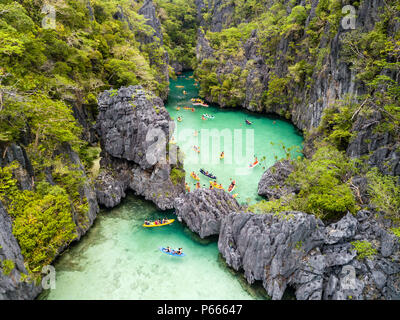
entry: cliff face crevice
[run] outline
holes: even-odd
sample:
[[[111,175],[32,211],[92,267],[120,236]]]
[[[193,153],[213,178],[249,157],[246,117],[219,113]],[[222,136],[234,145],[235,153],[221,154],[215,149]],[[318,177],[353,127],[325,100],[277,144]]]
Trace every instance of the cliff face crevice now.
[[[165,108],[161,99],[146,91],[140,86],[132,86],[125,88],[120,88],[117,92],[107,91],[99,96],[99,114],[96,126],[102,147],[101,172],[96,181],[97,196],[99,203],[109,208],[116,206],[125,195],[125,191],[129,188],[139,195],[144,196],[147,200],[151,200],[162,210],[172,208],[174,199],[184,192],[184,179],[179,177],[183,177],[184,172],[178,161],[178,152],[173,145],[168,145],[170,136],[173,132],[174,124]],[[170,159],[177,159],[175,166],[169,163]],[[178,174],[178,179],[174,179],[174,174]]]

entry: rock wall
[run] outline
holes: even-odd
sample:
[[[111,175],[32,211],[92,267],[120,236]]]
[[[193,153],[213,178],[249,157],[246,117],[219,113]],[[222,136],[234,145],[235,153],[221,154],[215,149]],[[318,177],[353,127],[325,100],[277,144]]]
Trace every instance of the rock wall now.
[[[267,214],[259,215],[241,212],[228,215],[222,221],[218,245],[220,251],[230,266],[237,270],[243,269],[248,282],[261,281],[268,294],[274,299],[281,299],[288,285],[294,288],[297,300],[348,300],[379,299],[396,300],[400,299],[400,248],[398,239],[387,231],[386,221],[376,221],[371,212],[359,211],[356,217],[349,214],[336,223],[326,226],[313,216],[298,212],[288,212],[280,214]],[[368,258],[360,259],[352,244],[353,241],[369,241],[378,250],[376,254]]]
[[[285,183],[286,180],[290,174],[294,171],[294,167],[292,163],[288,160],[284,160],[276,163],[265,171],[260,180],[258,186],[258,194],[265,197],[269,200],[278,199],[285,195],[299,191]]]
[[[159,71],[157,75],[157,81],[161,83],[166,83],[167,85],[165,89],[160,92],[160,97],[165,101],[167,100],[169,91],[169,56],[167,51],[163,47],[163,36],[161,28],[161,24],[157,17],[155,8],[154,4],[152,0],[145,0],[142,7],[139,9],[138,14],[143,15],[146,20],[146,24],[154,30],[153,34],[149,35],[139,35],[139,41],[144,44],[153,44],[155,50],[151,50],[148,52],[150,61],[150,65],[156,66]],[[160,49],[162,47],[161,60],[154,54],[156,50]]]
[[[24,260],[19,246],[17,241],[12,233],[12,223],[11,219],[0,200],[0,300],[27,300],[33,299],[41,292],[41,287],[35,285],[21,280],[21,274],[27,274],[27,271],[24,265]],[[13,269],[10,274],[5,274],[1,265],[6,259],[13,262],[15,267]]]
[[[173,145],[167,146],[175,125],[165,108],[161,99],[146,91],[140,86],[121,87],[117,92],[107,91],[99,96],[99,114],[96,125],[97,132],[100,138],[102,150],[101,157],[101,172],[96,182],[97,197],[100,204],[110,208],[120,203],[128,188],[152,201],[162,210],[172,208],[174,199],[184,192],[184,178],[178,181],[170,178],[174,170],[184,175],[184,172],[177,156],[177,152]],[[152,160],[148,158],[150,151],[156,156]],[[176,159],[176,164],[169,164],[170,159]]]

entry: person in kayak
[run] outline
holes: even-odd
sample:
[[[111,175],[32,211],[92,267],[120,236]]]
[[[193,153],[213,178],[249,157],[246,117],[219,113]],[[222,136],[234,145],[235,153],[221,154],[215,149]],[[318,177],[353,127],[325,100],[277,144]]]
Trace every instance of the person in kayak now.
[[[150,222],[146,219],[144,222],[145,225],[150,225]]]
[[[169,247],[165,248],[165,252],[171,252],[171,248],[168,246]]]
[[[182,253],[182,248],[177,249],[179,250],[175,250],[175,252],[176,254],[181,255]]]

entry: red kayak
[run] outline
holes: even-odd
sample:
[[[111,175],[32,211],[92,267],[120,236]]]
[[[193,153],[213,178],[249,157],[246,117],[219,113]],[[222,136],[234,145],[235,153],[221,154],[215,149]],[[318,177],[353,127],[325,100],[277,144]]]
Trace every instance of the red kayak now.
[[[254,162],[254,163],[249,165],[250,168],[253,168],[259,164],[259,161],[258,160]]]

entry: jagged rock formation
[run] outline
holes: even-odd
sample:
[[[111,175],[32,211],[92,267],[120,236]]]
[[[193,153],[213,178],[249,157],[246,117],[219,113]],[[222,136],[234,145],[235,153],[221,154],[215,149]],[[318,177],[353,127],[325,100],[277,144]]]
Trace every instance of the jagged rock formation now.
[[[162,47],[163,43],[163,36],[161,28],[161,24],[157,17],[155,8],[154,4],[152,0],[145,0],[143,6],[139,9],[138,13],[144,16],[146,20],[146,24],[154,30],[153,34],[149,35],[140,35],[139,41],[143,44],[148,45],[152,45],[154,49],[149,51],[148,52],[150,61],[150,65],[156,66],[159,71],[157,78],[158,82],[166,84],[166,88],[160,93],[160,97],[165,101],[168,97],[169,89],[168,82],[169,84],[169,56],[167,51]],[[163,52],[155,53],[160,50],[160,46]],[[161,54],[161,57],[157,56]]]
[[[172,146],[167,151],[167,144],[172,133],[174,124],[165,108],[161,99],[146,91],[140,86],[131,86],[126,88],[122,87],[117,92],[106,91],[99,96],[99,115],[97,120],[96,127],[101,142],[102,152],[101,166],[103,171],[96,180],[97,197],[100,204],[110,208],[118,204],[128,188],[152,201],[162,210],[172,208],[174,199],[184,192],[184,179],[174,180],[171,176],[173,170],[183,172],[180,168],[176,149]],[[172,165],[166,160],[171,160]],[[177,164],[172,164],[174,159]]]
[[[27,271],[24,265],[24,260],[19,246],[17,241],[12,233],[12,222],[10,217],[0,200],[0,300],[27,300],[33,299],[41,292],[41,287],[35,285],[21,280],[21,274],[27,274]],[[1,266],[6,260],[12,261],[14,263],[14,267],[9,274],[6,274]]]
[[[285,181],[288,177],[293,171],[294,167],[289,160],[284,160],[278,162],[271,167],[265,171],[260,180],[258,186],[258,194],[265,197],[270,200],[274,199],[278,199],[285,195],[287,195],[296,191],[294,187],[285,184]]]
[[[192,231],[197,233],[202,238],[213,235],[218,235],[220,230],[221,220],[230,213],[238,211],[240,207],[236,200],[229,194],[222,190],[212,189],[197,189],[186,194],[179,198],[175,199],[175,203],[174,205],[178,219],[182,219]]]
[[[155,38],[156,36],[159,40],[160,44],[164,43],[163,42],[163,37],[161,28],[161,24],[156,15],[156,12],[154,4],[152,0],[145,0],[143,6],[139,9],[138,13],[144,16],[146,20],[147,25],[149,25],[154,31],[153,35],[144,37],[144,43],[150,43],[156,41]]]
[[[218,247],[228,264],[236,270],[243,269],[248,282],[252,283],[256,280],[262,281],[265,289],[273,299],[281,299],[287,286],[295,288],[296,298],[300,300],[310,300],[331,299],[335,300],[352,299],[400,299],[399,283],[400,261],[399,242],[393,234],[387,232],[382,223],[375,220],[370,212],[360,211],[356,217],[349,214],[336,223],[325,227],[322,222],[313,216],[298,212],[259,215],[241,212],[228,215],[222,221]],[[371,258],[358,259],[351,242],[363,239],[375,244],[378,253]]]
[[[219,234],[218,247],[227,264],[237,271],[243,270],[248,282],[261,281],[268,294],[274,299],[281,299],[287,287],[292,287],[295,291],[296,298],[300,300],[387,299],[400,299],[400,242],[389,230],[391,226],[387,219],[376,218],[374,213],[364,210],[360,211],[354,216],[349,213],[338,222],[326,225],[314,216],[301,212],[291,212],[260,214],[255,214],[240,207],[229,194],[222,190],[197,189],[176,199],[175,206],[178,219],[182,219],[194,233],[199,234],[201,238]],[[356,241],[368,241],[377,252],[362,259],[352,243]]]

